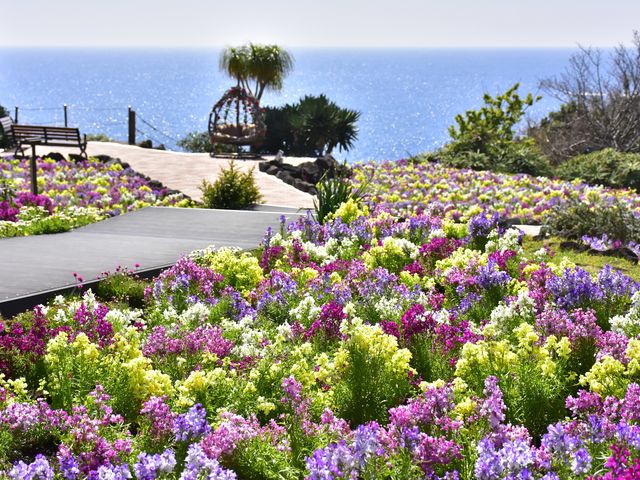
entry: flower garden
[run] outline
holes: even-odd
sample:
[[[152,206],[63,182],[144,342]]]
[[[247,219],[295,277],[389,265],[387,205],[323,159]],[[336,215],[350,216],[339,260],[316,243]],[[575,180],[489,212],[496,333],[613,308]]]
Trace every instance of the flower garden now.
[[[593,276],[564,259],[553,260],[544,248],[530,255],[522,249],[520,231],[506,226],[495,211],[473,215],[474,206],[456,206],[464,222],[456,222],[453,210],[407,213],[401,218],[389,211],[398,189],[390,189],[381,205],[370,209],[349,200],[322,226],[309,216],[266,233],[262,246],[252,253],[226,249],[195,252],[146,285],[141,309],[121,295],[111,302],[88,292],[53,301],[0,323],[0,473],[11,479],[415,479],[640,479],[640,296],[638,283],[608,267]],[[507,206],[497,207],[502,215],[512,216]],[[555,199],[554,189],[539,193]],[[443,187],[443,196],[456,193]]]
[[[428,210],[432,214],[458,221],[464,221],[484,210],[489,210],[499,213],[503,218],[514,220],[524,224],[539,224],[552,208],[572,198],[588,202],[599,200],[607,202],[619,201],[640,213],[640,196],[631,190],[613,189],[589,185],[578,180],[571,182],[543,177],[535,177],[524,174],[505,174],[488,171],[448,168],[433,162],[414,163],[405,160],[395,162],[367,163],[356,167],[356,184],[366,183],[368,190],[368,200],[373,204],[380,204],[399,214]]]
[[[180,194],[170,194],[167,188],[155,188],[149,180],[119,163],[106,164],[96,159],[78,162],[45,158],[37,160],[38,196],[31,193],[29,175],[29,159],[0,159],[0,170],[4,173],[0,186],[0,238],[65,231],[102,220],[109,217],[148,206],[159,205],[187,206],[191,202]]]

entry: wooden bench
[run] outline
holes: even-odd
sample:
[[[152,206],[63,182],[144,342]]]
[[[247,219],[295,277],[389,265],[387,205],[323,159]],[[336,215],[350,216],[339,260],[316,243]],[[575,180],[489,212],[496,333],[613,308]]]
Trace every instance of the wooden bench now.
[[[76,147],[80,149],[80,156],[87,157],[86,149],[87,145],[86,135],[81,138],[79,128],[42,126],[14,124],[9,117],[10,127],[10,133],[9,137],[13,142],[16,148],[16,153],[21,152],[25,149],[25,145]],[[1,121],[6,133],[5,124],[5,116]]]
[[[0,126],[3,131],[3,136],[8,143],[9,149],[16,146],[14,141],[13,136],[11,129],[14,124],[10,116],[0,117]]]

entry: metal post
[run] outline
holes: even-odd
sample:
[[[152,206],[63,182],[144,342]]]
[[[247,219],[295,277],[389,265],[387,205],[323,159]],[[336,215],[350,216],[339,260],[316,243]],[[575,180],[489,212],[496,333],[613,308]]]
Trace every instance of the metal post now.
[[[20,122],[18,120],[19,112],[19,107],[17,106],[15,106],[15,110],[14,121],[16,124]]]
[[[64,126],[67,127],[68,127],[68,107],[66,103],[63,105],[64,111]]]
[[[32,150],[32,154],[30,160],[30,168],[31,186],[31,190],[34,195],[38,195],[37,178],[36,152],[36,147],[35,143],[31,143]]]
[[[135,112],[130,105],[128,108],[128,142],[131,146],[136,144],[136,117]]]

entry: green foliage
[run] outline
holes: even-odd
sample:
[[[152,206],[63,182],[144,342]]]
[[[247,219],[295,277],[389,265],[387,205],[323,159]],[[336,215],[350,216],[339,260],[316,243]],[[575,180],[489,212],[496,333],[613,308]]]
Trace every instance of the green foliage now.
[[[640,191],[640,154],[619,152],[609,148],[595,152],[576,156],[563,163],[557,168],[556,172],[559,177],[568,180],[579,178],[590,184],[596,184],[618,188],[633,188]]]
[[[106,142],[114,142],[115,140],[105,134],[101,133],[96,133],[98,134],[87,134],[86,137],[87,141]]]
[[[629,207],[617,201],[612,204],[598,200],[588,204],[576,198],[555,207],[547,218],[542,232],[570,240],[580,240],[583,235],[600,237],[605,233],[609,238],[619,240],[624,244],[630,241],[640,242],[640,220]]]
[[[315,216],[320,223],[324,223],[329,219],[331,214],[335,213],[343,204],[347,204],[350,200],[357,204],[363,199],[367,187],[366,183],[361,184],[358,188],[354,188],[353,184],[343,175],[338,175],[332,178],[325,177],[316,185],[317,195],[314,201]]]
[[[640,282],[640,266],[637,261],[625,258],[606,255],[591,251],[578,251],[574,249],[569,249],[562,246],[563,240],[557,237],[546,238],[543,240],[524,235],[523,240],[523,247],[526,254],[532,256],[541,249],[549,249],[554,252],[560,258],[566,258],[573,263],[595,276],[607,264]]]
[[[143,308],[145,303],[144,300],[144,291],[149,283],[136,277],[130,272],[125,269],[106,276],[94,287],[95,293],[97,297],[106,302],[111,301],[116,301],[127,305],[133,308]]]
[[[188,152],[201,153],[211,153],[214,151],[210,136],[207,132],[190,132],[185,137],[180,139],[177,143],[178,146]]]
[[[517,92],[520,84],[516,83],[515,85],[502,94],[494,97],[486,93],[483,98],[484,106],[477,110],[469,110],[464,115],[458,114],[455,118],[456,125],[450,126],[449,131],[452,141],[447,147],[450,153],[457,154],[464,152],[477,152],[498,158],[511,149],[515,139],[515,127],[523,117],[527,109],[542,97],[534,97],[530,93],[523,99]],[[530,140],[524,143],[531,144]]]
[[[355,329],[345,347],[338,351],[337,356],[346,360],[346,368],[339,373],[339,380],[335,389],[336,412],[355,426],[374,420],[384,423],[388,417],[388,410],[400,404],[410,392],[411,388],[407,371],[411,355],[408,350],[398,349],[395,337],[376,332],[379,327],[362,326]]]
[[[223,282],[225,286],[230,286],[244,294],[248,294],[251,290],[255,288],[263,278],[263,271],[259,264],[258,258],[249,252],[242,252],[236,249],[226,248],[221,248],[213,252],[207,252],[198,262],[223,275],[224,279]]]
[[[248,172],[241,172],[234,161],[230,161],[228,167],[222,169],[219,176],[213,184],[204,179],[201,188],[203,195],[203,203],[206,208],[211,208],[232,209],[245,208],[260,202],[262,198],[255,181],[253,166]]]
[[[551,176],[552,169],[548,161],[536,148],[524,143],[513,143],[505,148],[499,154],[493,155],[476,151],[463,151],[456,154],[445,148],[438,155],[430,154],[435,157],[444,165],[455,168],[466,168],[476,170],[488,170],[506,173],[523,173],[538,176]]]
[[[211,138],[208,132],[191,132],[177,142],[177,146],[178,146],[186,151],[196,153],[214,153],[216,154],[231,153],[235,150],[232,145],[217,144],[213,145],[211,142]]]
[[[265,108],[265,122],[267,126],[267,137],[262,147],[262,151],[273,152],[281,150],[288,154],[304,156],[318,156],[329,154],[337,147],[341,150],[348,151],[353,145],[358,136],[357,123],[360,117],[360,113],[354,110],[340,107],[323,94],[319,96],[305,96],[296,104],[288,104],[278,108]]]
[[[0,238],[29,235],[50,234],[63,232],[86,225],[97,222],[104,219],[104,215],[94,208],[90,207],[86,208],[76,207],[66,209],[53,215],[41,207],[32,206],[23,208],[18,215],[19,222],[0,222]]]
[[[282,89],[284,77],[292,71],[294,62],[291,54],[278,45],[262,45],[250,43],[239,47],[229,47],[222,52],[220,58],[220,69],[225,72],[231,77],[237,80],[240,85],[258,100],[262,98],[264,91],[268,89],[278,91]]]

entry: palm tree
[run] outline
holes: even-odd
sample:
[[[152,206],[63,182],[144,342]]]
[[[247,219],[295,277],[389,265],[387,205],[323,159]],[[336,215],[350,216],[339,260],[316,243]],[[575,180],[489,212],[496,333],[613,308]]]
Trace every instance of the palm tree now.
[[[230,76],[238,81],[238,85],[242,87],[259,100],[267,89],[278,91],[282,89],[284,77],[293,70],[293,58],[289,52],[276,45],[264,45],[251,44],[238,47],[228,47],[220,55],[220,69],[224,71]]]

